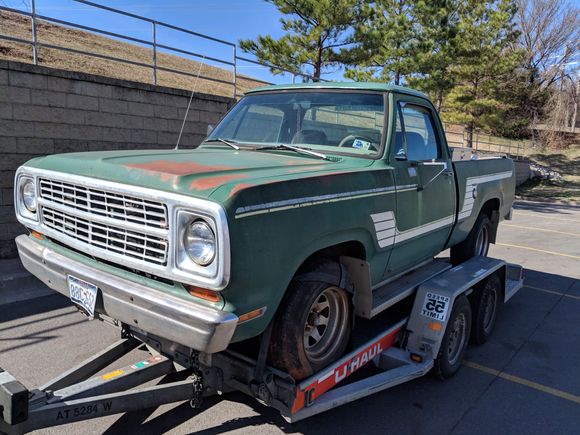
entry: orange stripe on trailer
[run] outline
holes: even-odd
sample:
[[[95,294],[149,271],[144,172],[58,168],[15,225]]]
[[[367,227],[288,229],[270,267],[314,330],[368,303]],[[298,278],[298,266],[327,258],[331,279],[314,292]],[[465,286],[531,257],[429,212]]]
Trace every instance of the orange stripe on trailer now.
[[[325,370],[322,374],[316,375],[315,379],[310,378],[302,382],[296,389],[295,397],[291,411],[293,415],[320,396],[357,371],[394,344],[397,335],[407,322],[406,319],[390,329],[378,338],[366,344],[357,352],[353,356],[347,355],[333,368]]]

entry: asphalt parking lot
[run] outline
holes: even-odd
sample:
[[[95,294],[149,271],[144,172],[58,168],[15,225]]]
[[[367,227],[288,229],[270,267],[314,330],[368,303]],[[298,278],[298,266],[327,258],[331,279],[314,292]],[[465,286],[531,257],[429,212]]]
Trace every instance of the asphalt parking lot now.
[[[132,431],[143,433],[314,433],[481,434],[498,433],[559,434],[580,433],[580,207],[527,202],[515,204],[514,220],[501,224],[497,244],[490,251],[491,256],[523,265],[526,269],[525,286],[500,312],[494,336],[485,345],[468,349],[463,369],[454,377],[444,382],[427,377],[413,381],[292,425],[286,423],[278,413],[241,394],[228,394],[216,399],[207,399],[202,410],[194,412],[187,403],[164,406],[158,409],[108,417],[45,430],[38,433],[125,433]],[[117,331],[104,324],[86,321],[64,297],[38,289],[0,289],[5,294],[27,294],[26,298],[0,298],[0,366],[9,371],[31,388],[41,384],[116,340]],[[132,362],[127,359],[118,362],[119,366]]]

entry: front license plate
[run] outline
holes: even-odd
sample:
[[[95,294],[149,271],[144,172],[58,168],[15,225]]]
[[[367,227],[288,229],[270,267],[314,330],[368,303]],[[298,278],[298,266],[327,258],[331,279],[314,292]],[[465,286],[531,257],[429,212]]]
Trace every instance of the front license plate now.
[[[98,287],[95,285],[70,275],[68,275],[67,279],[69,290],[70,298],[74,303],[78,305],[88,314],[90,318],[94,318],[94,312],[98,291]]]

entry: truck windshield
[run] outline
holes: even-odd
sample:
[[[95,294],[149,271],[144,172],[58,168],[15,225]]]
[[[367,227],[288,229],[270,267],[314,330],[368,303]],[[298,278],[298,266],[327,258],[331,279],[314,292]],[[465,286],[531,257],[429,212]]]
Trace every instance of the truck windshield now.
[[[248,146],[256,147],[289,144],[301,147],[319,150],[326,153],[335,152],[369,156],[376,155],[381,148],[384,119],[384,104],[383,95],[379,93],[339,92],[310,91],[286,92],[266,93],[246,96],[233,108],[208,137],[208,141],[227,140],[241,147]]]

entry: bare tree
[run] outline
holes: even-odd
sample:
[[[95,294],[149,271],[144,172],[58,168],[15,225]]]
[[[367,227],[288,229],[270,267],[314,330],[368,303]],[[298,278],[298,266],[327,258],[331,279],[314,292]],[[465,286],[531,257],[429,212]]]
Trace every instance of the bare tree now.
[[[525,52],[525,58],[523,66],[531,83],[538,84],[544,87],[548,87],[562,78],[562,71],[568,71],[570,64],[579,57],[580,49],[580,9],[566,0],[516,0],[518,10],[516,14],[516,21],[521,33],[519,41]]]

